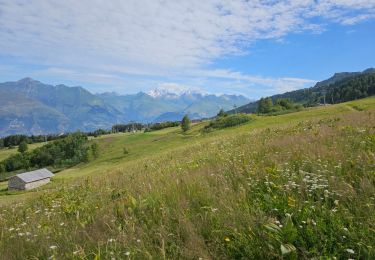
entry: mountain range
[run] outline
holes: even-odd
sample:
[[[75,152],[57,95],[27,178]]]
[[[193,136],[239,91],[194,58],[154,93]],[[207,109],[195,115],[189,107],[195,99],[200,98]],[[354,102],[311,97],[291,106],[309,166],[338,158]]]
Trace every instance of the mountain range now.
[[[18,81],[0,83],[0,136],[19,134],[36,135],[40,134],[69,132],[78,130],[85,131],[91,131],[101,128],[108,129],[114,124],[134,121],[143,123],[180,120],[186,114],[195,119],[210,117],[216,114],[220,109],[229,110],[235,105],[240,106],[250,102],[246,97],[238,95],[215,95],[207,94],[196,91],[171,91],[165,88],[158,88],[147,93],[141,92],[136,94],[122,95],[115,93],[94,94],[81,87],[70,87],[63,85],[49,85],[30,78],[25,78]]]

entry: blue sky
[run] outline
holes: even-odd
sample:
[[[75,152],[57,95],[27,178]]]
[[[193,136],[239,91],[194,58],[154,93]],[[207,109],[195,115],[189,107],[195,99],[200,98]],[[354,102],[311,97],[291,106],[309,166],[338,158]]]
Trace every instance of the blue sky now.
[[[191,88],[210,93],[243,94],[251,98],[257,98],[313,85],[316,81],[326,79],[334,73],[344,71],[359,71],[375,66],[375,0],[339,0],[239,1],[209,0],[173,1],[113,0],[100,2],[86,0],[46,1],[41,0],[27,1],[16,0],[8,1],[0,0],[0,82],[29,77],[51,84],[81,85],[93,92],[115,91],[122,94],[161,88],[166,88],[172,91]]]

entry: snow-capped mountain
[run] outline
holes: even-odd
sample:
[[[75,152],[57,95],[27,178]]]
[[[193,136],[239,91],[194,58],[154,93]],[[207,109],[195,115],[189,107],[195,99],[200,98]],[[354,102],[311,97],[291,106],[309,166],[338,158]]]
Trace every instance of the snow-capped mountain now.
[[[180,97],[183,95],[199,95],[203,96],[208,94],[197,88],[190,88],[181,86],[174,84],[165,84],[162,86],[160,86],[154,89],[147,92],[148,95],[155,98],[168,98],[175,99]]]
[[[93,94],[81,87],[70,87],[62,85],[52,86],[32,79],[28,78],[14,82],[0,83],[0,118],[0,136],[12,134],[39,134],[69,132],[77,130],[90,131],[100,128],[110,128],[113,124],[134,121],[143,123],[170,120],[181,120],[182,116],[186,114],[195,119],[214,116],[220,109],[229,110],[235,105],[239,106],[246,104],[250,101],[243,96],[227,95],[220,96],[208,94],[196,89],[191,89],[169,85],[160,87],[147,93],[140,92],[136,94],[126,95],[120,95],[114,92],[99,94]]]

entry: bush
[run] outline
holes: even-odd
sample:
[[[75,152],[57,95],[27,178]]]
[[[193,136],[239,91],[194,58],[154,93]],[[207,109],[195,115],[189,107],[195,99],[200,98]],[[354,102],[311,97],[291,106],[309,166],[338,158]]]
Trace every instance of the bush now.
[[[211,121],[205,128],[206,129],[214,128],[215,129],[219,129],[236,126],[250,121],[251,120],[250,117],[244,114],[234,114],[236,115],[231,115],[224,117],[220,117],[216,119]]]
[[[6,172],[5,165],[1,163],[0,164],[0,173]]]
[[[269,97],[264,99],[264,98],[260,99],[258,106],[258,113],[261,114],[277,115],[294,112],[301,110],[303,107],[301,104],[293,103],[290,99],[282,98],[276,100],[275,104],[274,105],[272,99]]]
[[[24,141],[23,141],[19,144],[18,148],[18,152],[23,153],[27,151],[28,150],[28,146],[26,142]]]
[[[93,156],[95,159],[98,158],[99,154],[99,145],[95,142],[91,144],[91,152]]]
[[[165,122],[152,124],[152,125],[145,129],[145,132],[147,132],[159,130],[166,128],[179,126],[180,124],[180,122],[176,121],[167,121]]]

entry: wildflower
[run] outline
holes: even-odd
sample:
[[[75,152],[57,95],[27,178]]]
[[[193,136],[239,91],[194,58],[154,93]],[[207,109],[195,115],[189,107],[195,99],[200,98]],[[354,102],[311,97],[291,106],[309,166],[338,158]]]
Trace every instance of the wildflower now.
[[[115,239],[111,238],[107,240],[109,241],[107,242],[111,242],[110,243],[117,241]]]
[[[295,206],[295,202],[296,200],[291,197],[288,197],[288,206],[293,207]]]
[[[52,245],[49,247],[52,251],[53,250],[57,249],[57,246],[56,245]]]
[[[14,230],[14,228],[12,226],[11,229],[10,227],[8,231],[10,231],[10,232]]]
[[[136,242],[139,243],[142,241],[139,239],[137,239]]]
[[[223,239],[227,242],[230,242],[230,238],[229,237],[225,237],[225,239]]]
[[[346,249],[346,252],[353,254],[355,253],[353,249]]]
[[[62,223],[60,223],[60,226],[64,226],[65,225],[62,221]]]
[[[18,236],[22,237],[23,235],[24,237],[24,233],[20,233],[22,232],[18,233]]]
[[[348,232],[348,229],[347,228],[343,228],[343,230]]]
[[[130,254],[130,252],[128,251],[124,254],[127,256],[131,255]]]

